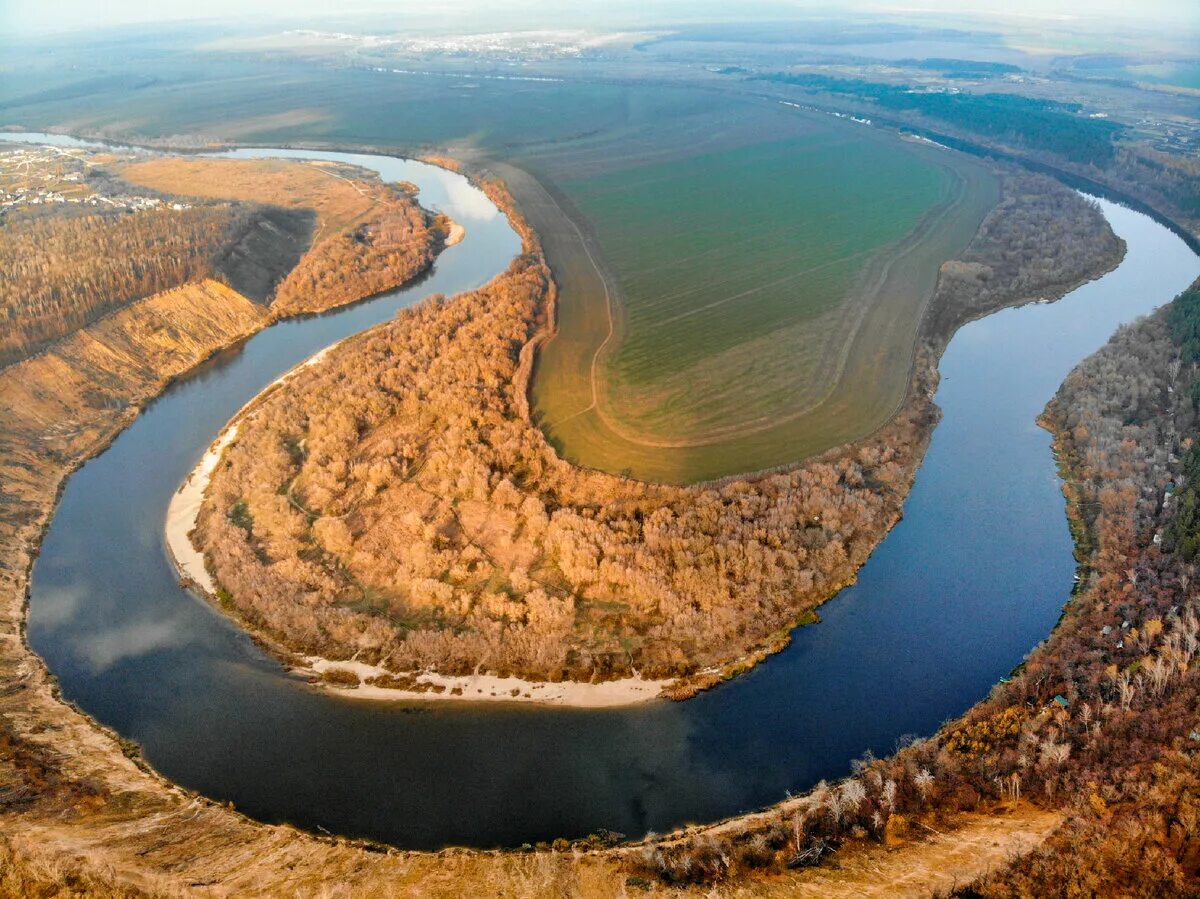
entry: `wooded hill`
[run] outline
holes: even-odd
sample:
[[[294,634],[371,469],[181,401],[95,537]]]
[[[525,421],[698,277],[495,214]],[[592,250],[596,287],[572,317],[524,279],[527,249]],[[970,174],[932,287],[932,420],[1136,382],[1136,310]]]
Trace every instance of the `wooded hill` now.
[[[176,210],[169,208],[79,216],[45,215],[7,221],[0,245],[0,267],[7,275],[0,283],[0,366],[25,358],[56,340],[137,299],[212,276],[254,299],[264,300],[280,277],[293,267],[307,248],[311,229],[311,214],[224,203]]]
[[[400,286],[430,265],[447,233],[448,221],[425,214],[408,190],[388,185],[346,166],[334,172],[295,161],[199,159],[163,156],[133,162],[107,154],[89,170],[89,183],[110,190],[133,190],[121,177],[133,178],[138,188],[169,201],[188,191],[187,200],[136,211],[93,211],[95,207],[45,206],[5,218],[0,246],[0,269],[8,275],[0,284],[0,366],[20,361],[109,313],[163,291],[212,277],[258,303],[271,305],[276,316],[322,311]]]
[[[445,238],[449,223],[442,217],[429,216],[417,203],[412,185],[388,184],[362,169],[332,163],[275,159],[231,159],[192,157],[159,157],[123,166],[121,175],[139,186],[191,198],[255,203],[315,217],[312,245],[294,267],[288,266],[270,298],[276,316],[324,311],[404,284],[429,266]]]

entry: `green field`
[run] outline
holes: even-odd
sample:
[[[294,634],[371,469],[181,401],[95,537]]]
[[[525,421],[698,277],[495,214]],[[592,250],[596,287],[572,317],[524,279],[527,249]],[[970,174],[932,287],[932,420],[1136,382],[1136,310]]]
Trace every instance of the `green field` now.
[[[648,87],[634,89],[603,83],[514,82],[397,74],[287,62],[268,63],[236,56],[171,56],[126,62],[117,54],[86,60],[86,74],[57,66],[39,72],[37,57],[20,57],[17,62],[0,60],[0,125],[17,125],[30,130],[62,128],[117,138],[198,135],[265,144],[309,141],[351,146],[484,148],[508,155],[533,142],[555,142],[587,132],[606,132],[625,126],[632,116],[676,114],[684,92]]]
[[[584,465],[655,480],[689,482],[783,465],[868,434],[884,423],[905,395],[921,312],[934,287],[938,265],[962,250],[997,197],[995,180],[972,161],[827,117],[802,116],[789,112],[795,135],[687,156],[573,180],[560,177],[559,215],[585,224],[576,234],[543,208],[532,214],[536,227],[553,236],[546,248],[563,287],[558,334],[543,351],[534,385],[535,406],[548,436],[569,458]]]
[[[749,395],[702,389],[713,382],[712,363],[739,347],[802,324],[809,333],[830,321],[874,251],[904,236],[930,207],[946,200],[956,187],[949,171],[926,164],[911,153],[893,152],[856,134],[817,129],[804,139],[751,147],[627,173],[563,185],[596,230],[606,259],[616,272],[625,314],[622,342],[611,355],[606,374],[620,417],[648,431],[679,437],[702,435],[714,424],[734,425],[776,405],[768,398],[762,411],[754,400],[773,391],[769,383],[748,383]],[[790,386],[804,393],[822,392],[820,371],[805,383]],[[637,415],[640,395],[660,397]]]

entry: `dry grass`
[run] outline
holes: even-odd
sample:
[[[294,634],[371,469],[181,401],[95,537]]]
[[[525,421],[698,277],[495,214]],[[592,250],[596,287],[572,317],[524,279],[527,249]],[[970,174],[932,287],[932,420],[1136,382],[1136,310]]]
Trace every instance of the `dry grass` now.
[[[131,183],[172,194],[212,199],[233,199],[292,208],[310,208],[318,215],[318,229],[314,244],[321,237],[353,228],[368,221],[384,187],[379,182],[362,180],[357,170],[341,171],[342,167],[328,163],[317,164],[295,160],[263,159],[246,160],[178,157],[162,157],[134,163],[120,169],[121,176]]]
[[[161,378],[174,376],[235,339],[260,328],[267,315],[263,309],[219,282],[207,280],[160,293],[135,303],[58,342],[50,351],[0,372],[0,426],[9,438],[43,426],[59,437],[90,428],[92,417],[109,418],[106,397],[115,401],[131,383],[151,387]]]
[[[876,845],[838,857],[838,865],[810,869],[780,878],[748,883],[729,892],[733,896],[778,895],[828,898],[925,896],[949,891],[1009,862],[1039,846],[1061,821],[1060,815],[1028,806],[1018,806],[1000,815],[969,815],[960,828],[942,833],[925,827],[926,841],[899,849]]]
[[[955,830],[931,831],[899,848],[873,844],[848,844],[826,866],[771,875],[754,874],[704,886],[671,886],[633,876],[622,858],[627,850],[506,853],[449,850],[441,853],[367,852],[340,841],[317,840],[286,828],[235,823],[225,810],[182,803],[170,812],[151,814],[138,823],[101,814],[94,822],[44,819],[30,827],[10,818],[4,826],[19,825],[0,845],[0,895],[179,896],[183,895],[312,896],[530,897],[596,899],[615,896],[814,897],[925,896],[967,883],[1039,846],[1061,821],[1058,816],[1023,805],[998,815],[967,815]]]

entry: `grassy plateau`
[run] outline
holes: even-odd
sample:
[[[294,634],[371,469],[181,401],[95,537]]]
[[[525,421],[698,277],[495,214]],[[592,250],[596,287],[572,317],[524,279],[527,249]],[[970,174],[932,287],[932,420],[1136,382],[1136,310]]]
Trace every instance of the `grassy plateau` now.
[[[631,166],[538,188],[511,170],[505,171],[542,236],[561,286],[557,333],[542,351],[532,393],[541,424],[560,451],[579,464],[651,480],[685,483],[784,465],[869,434],[885,422],[905,395],[922,315],[942,262],[962,251],[997,198],[996,180],[974,162],[838,120],[788,112],[792,134]]]

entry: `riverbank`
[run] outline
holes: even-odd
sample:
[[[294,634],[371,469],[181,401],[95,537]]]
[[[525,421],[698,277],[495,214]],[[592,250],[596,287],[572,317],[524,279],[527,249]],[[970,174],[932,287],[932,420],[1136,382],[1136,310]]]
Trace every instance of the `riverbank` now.
[[[236,438],[239,424],[269,393],[278,388],[304,369],[320,363],[337,344],[335,343],[318,351],[274,380],[259,394],[245,405],[222,431],[172,497],[167,510],[164,532],[165,545],[169,557],[185,582],[199,590],[209,601],[218,602],[217,587],[205,565],[203,556],[192,543],[190,535],[195,526],[207,487],[224,451]]]
[[[420,672],[409,675],[399,675],[380,666],[352,661],[337,661],[314,657],[304,657],[303,664],[291,668],[295,673],[315,675],[317,684],[339,695],[376,701],[445,701],[529,703],[591,709],[627,707],[659,698],[671,681],[663,680],[656,681],[634,677],[594,683],[566,682],[536,682],[514,677],[502,677],[490,674],[474,674],[463,676],[442,675],[436,672]]]
[[[214,469],[219,462],[223,451],[236,436],[237,425],[230,425],[218,438],[201,459],[197,466],[172,498],[167,511],[165,530],[165,544],[172,561],[184,579],[214,598],[217,588],[205,566],[202,554],[192,545],[188,536],[194,527],[208,482]]]

